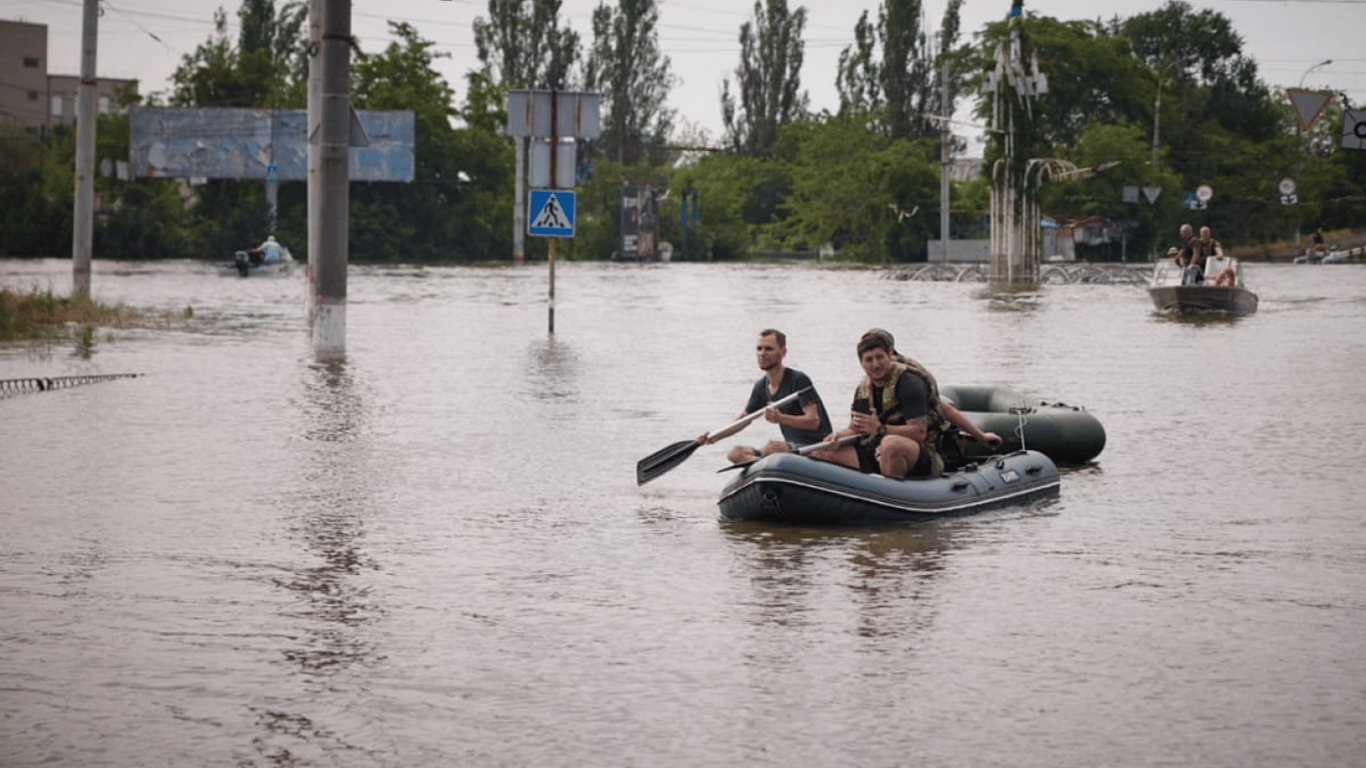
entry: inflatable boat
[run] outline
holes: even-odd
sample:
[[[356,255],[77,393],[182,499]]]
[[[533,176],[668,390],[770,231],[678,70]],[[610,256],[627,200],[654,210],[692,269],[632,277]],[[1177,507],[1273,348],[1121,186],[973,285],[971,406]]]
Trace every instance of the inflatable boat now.
[[[770,454],[747,466],[725,486],[718,501],[721,516],[728,519],[817,525],[913,522],[974,513],[992,508],[1058,495],[1060,484],[1057,467],[1045,454],[1032,450],[994,456],[933,478],[894,479],[793,453]]]
[[[1004,441],[998,451],[1034,450],[1044,454],[1055,463],[1066,465],[1084,464],[1100,454],[1106,443],[1106,432],[1097,418],[1079,406],[1028,399],[1022,393],[1008,387],[991,385],[940,385],[940,393],[981,430],[998,434]],[[987,447],[967,442],[964,452],[970,459],[987,455]]]

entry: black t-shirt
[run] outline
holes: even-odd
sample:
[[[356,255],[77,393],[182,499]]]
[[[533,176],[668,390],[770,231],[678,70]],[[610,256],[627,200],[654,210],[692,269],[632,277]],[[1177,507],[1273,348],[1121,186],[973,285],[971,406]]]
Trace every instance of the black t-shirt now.
[[[896,397],[902,417],[908,422],[929,413],[929,394],[925,381],[919,376],[909,372],[903,372],[897,382]],[[874,412],[868,401],[859,397],[857,389],[852,407],[854,411],[865,414]],[[883,388],[874,386],[871,388],[873,401],[881,404]],[[888,423],[889,414],[880,414],[883,424]]]
[[[780,412],[791,415],[801,415],[808,403],[816,403],[820,420],[818,430],[802,430],[783,425],[779,425],[785,441],[801,446],[818,442],[832,431],[831,423],[822,401],[807,375],[795,369],[786,368],[776,394],[770,396],[766,377],[761,377],[756,381],[744,413],[753,413],[764,408],[773,401],[805,388],[810,388],[796,399],[779,406]]]

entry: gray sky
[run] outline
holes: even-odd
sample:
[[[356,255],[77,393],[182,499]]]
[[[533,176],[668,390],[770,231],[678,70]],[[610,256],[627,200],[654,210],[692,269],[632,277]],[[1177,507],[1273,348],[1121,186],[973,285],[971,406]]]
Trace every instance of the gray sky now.
[[[1227,17],[1244,40],[1244,53],[1256,59],[1262,79],[1272,86],[1321,88],[1344,89],[1355,106],[1366,106],[1366,0],[1190,0],[1195,9],[1213,9]],[[140,79],[142,93],[168,90],[170,77],[181,60],[211,36],[213,11],[222,5],[228,12],[231,35],[236,39],[238,0],[108,0],[99,23],[98,68],[100,76]],[[738,28],[752,16],[753,0],[661,0],[660,43],[681,81],[668,105],[678,111],[677,127],[692,124],[719,138],[721,130],[719,95],[723,78],[732,77],[739,58]],[[379,52],[390,42],[386,20],[407,21],[449,58],[437,64],[463,101],[465,72],[477,66],[471,21],[487,14],[487,0],[352,0],[352,29],[364,51]],[[875,15],[880,0],[788,0],[791,8],[803,4],[808,8],[803,86],[809,91],[812,109],[836,109],[835,70],[840,52],[852,42],[854,26],[861,11]],[[49,71],[58,74],[79,74],[82,0],[0,0],[0,18],[46,24],[49,28]],[[1166,0],[1025,0],[1026,11],[1065,20],[1126,17],[1160,8]],[[965,0],[962,31],[966,38],[1009,11],[1009,0]],[[591,12],[602,0],[563,0],[564,20],[586,40],[591,38]],[[943,0],[926,0],[927,25],[937,26],[944,10]],[[955,132],[975,140],[977,131],[958,125]],[[1306,71],[1327,58],[1332,64]]]

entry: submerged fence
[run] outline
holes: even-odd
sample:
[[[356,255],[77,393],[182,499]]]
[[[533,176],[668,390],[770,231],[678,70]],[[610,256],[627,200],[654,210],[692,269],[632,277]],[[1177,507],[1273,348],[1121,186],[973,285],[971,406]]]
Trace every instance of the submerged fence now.
[[[132,378],[142,375],[135,373],[126,373],[122,374],[106,374],[37,378],[0,379],[0,397],[7,397],[19,394],[46,391],[123,378]]]

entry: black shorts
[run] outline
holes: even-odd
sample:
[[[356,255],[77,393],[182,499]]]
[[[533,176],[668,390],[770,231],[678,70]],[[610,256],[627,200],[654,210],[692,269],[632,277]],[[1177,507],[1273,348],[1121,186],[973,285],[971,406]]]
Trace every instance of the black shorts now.
[[[880,443],[872,447],[859,442],[854,445],[859,461],[859,470],[865,473],[880,473],[880,465],[878,457],[880,450]],[[922,443],[916,462],[906,477],[922,477],[931,475],[931,462],[928,452]]]

